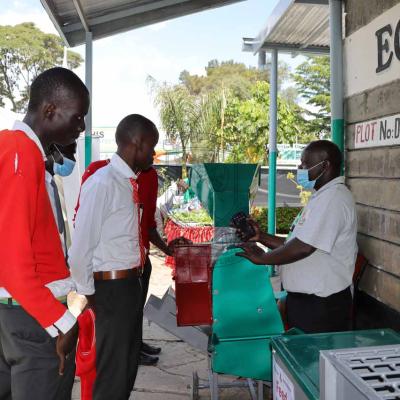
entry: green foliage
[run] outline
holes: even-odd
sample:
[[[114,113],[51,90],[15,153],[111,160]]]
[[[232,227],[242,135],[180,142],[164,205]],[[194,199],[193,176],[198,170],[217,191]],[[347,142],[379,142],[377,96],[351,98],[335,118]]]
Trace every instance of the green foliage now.
[[[152,87],[153,92],[155,92],[155,103],[159,108],[160,118],[162,126],[170,140],[174,142],[178,140],[181,146],[183,155],[182,160],[182,173],[185,178],[186,175],[186,163],[188,150],[190,143],[196,140],[197,132],[197,123],[199,119],[197,100],[195,96],[191,95],[185,86],[181,85],[158,84],[153,78],[149,77],[148,80]]]
[[[230,147],[230,154],[226,162],[261,162],[265,164],[267,160],[267,145],[269,137],[269,84],[266,82],[256,82],[251,89],[251,97],[243,101],[235,97],[230,99],[227,106],[225,119],[226,123],[224,133],[226,140]],[[309,137],[302,135],[305,122],[302,117],[299,107],[294,103],[288,102],[282,98],[278,98],[278,130],[277,135],[278,143],[285,143],[292,144],[297,141],[301,143],[309,141]]]
[[[63,58],[63,46],[62,41],[57,35],[44,33],[36,27],[34,23],[29,22],[13,26],[0,26],[0,105],[4,105],[5,98],[10,101],[14,112],[21,112],[26,111],[30,86],[32,82],[40,73],[49,68],[62,64]],[[69,51],[68,54],[68,66],[72,69],[78,67],[83,61],[79,54]]]
[[[224,89],[212,91],[198,96],[198,120],[196,126],[198,141],[197,139],[196,144],[192,143],[191,150],[193,157],[193,162],[197,161],[202,162],[206,160],[210,162],[220,162],[224,157],[225,144],[224,141],[225,115],[227,103],[227,96],[229,96],[229,91]]]
[[[193,162],[238,162],[267,163],[267,144],[269,140],[269,68],[262,71],[247,67],[243,64],[232,61],[221,62],[213,60],[208,63],[205,76],[192,75],[186,70],[180,74],[180,84],[171,86],[157,85],[156,103],[159,107],[161,120],[169,138],[180,138],[185,158],[187,152],[191,152]],[[315,58],[299,67],[294,75],[298,88],[290,87],[280,91],[281,95],[278,99],[278,143],[292,144],[297,143],[307,143],[318,138],[319,134],[329,131],[329,107],[325,116],[323,107],[329,106],[329,58]],[[317,114],[308,113],[297,104],[298,95],[305,97],[309,104],[320,108]],[[287,79],[289,73],[287,65],[279,64],[281,80]],[[185,129],[176,127],[185,125]]]
[[[277,233],[282,234],[287,234],[293,222],[298,214],[301,210],[301,208],[295,208],[283,207],[281,208],[276,208],[276,229]],[[267,208],[261,207],[254,207],[251,211],[251,216],[259,225],[262,231],[267,232],[268,230],[268,219]]]
[[[306,100],[307,104],[318,111],[307,111],[309,118],[307,125],[308,132],[318,136],[322,137],[330,132],[330,60],[329,56],[314,56],[309,58],[305,62],[301,64],[296,68],[296,72],[292,76],[296,84],[299,94]]]
[[[268,80],[269,77],[267,72],[258,70],[254,68],[247,68],[244,64],[235,62],[233,60],[222,62],[215,60],[211,60],[206,68],[206,76],[190,75],[189,71],[182,71],[179,78],[181,83],[188,89],[191,94],[198,95],[213,92],[222,88],[229,89],[233,95],[242,98],[248,97],[250,90],[251,84],[259,80]]]
[[[205,209],[198,209],[200,210],[184,211],[173,211],[172,213],[172,217],[176,220],[180,222],[187,223],[195,223],[205,225],[212,225],[213,222],[211,217],[209,215]]]
[[[256,68],[244,66],[245,64],[236,62],[232,60],[219,62],[218,60],[210,60],[205,70],[206,76],[191,75],[187,70],[182,71],[179,78],[181,83],[186,86],[191,94],[196,95],[218,91],[222,89],[228,90],[232,95],[240,99],[244,99],[249,97],[251,93],[251,87],[258,81],[269,81],[270,76],[268,68],[264,70],[260,70]],[[281,83],[288,77],[289,69],[285,63],[280,62],[279,67],[279,83]]]

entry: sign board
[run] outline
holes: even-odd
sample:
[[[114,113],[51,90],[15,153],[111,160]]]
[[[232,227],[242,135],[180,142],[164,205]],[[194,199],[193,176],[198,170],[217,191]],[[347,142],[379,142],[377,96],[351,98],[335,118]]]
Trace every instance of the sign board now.
[[[115,137],[116,127],[94,127],[92,131],[94,137],[99,137],[100,143],[100,159],[110,158],[108,157],[117,151],[117,147]]]
[[[286,374],[276,361],[274,356],[273,359],[273,400],[295,400],[294,391],[294,385]]]
[[[354,148],[356,149],[372,147],[378,147],[400,145],[400,114],[397,115],[386,117],[379,119],[356,124],[354,135]]]
[[[344,87],[345,97],[349,97],[355,94],[386,84],[400,78],[400,3],[375,18],[369,23],[352,34],[345,39],[344,48],[344,63],[345,85]]]

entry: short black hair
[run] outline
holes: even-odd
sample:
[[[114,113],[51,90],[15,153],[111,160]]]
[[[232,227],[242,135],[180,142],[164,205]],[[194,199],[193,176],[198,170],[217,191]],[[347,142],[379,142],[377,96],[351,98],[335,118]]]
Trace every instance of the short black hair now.
[[[85,85],[75,73],[68,69],[60,67],[56,67],[47,70],[38,75],[31,84],[30,91],[30,97],[28,107],[28,111],[32,112],[37,111],[38,107],[45,101],[49,101],[54,102],[62,98],[63,100],[67,96],[73,97],[78,96],[89,96],[89,92]]]
[[[158,132],[157,128],[153,122],[147,118],[139,114],[130,114],[121,120],[117,127],[116,132],[116,141],[118,145],[123,144],[121,145],[131,142],[132,138],[139,134],[145,133],[149,131],[154,132]]]
[[[305,150],[313,152],[320,153],[323,158],[329,161],[333,168],[334,172],[338,175],[340,175],[342,162],[342,154],[339,148],[336,144],[331,141],[327,140],[318,140],[312,142],[307,146]]]

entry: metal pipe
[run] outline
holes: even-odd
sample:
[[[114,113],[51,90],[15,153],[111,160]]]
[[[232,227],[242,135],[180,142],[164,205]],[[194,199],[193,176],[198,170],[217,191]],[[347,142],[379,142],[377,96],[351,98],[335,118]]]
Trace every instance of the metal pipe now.
[[[266,66],[266,52],[264,50],[260,50],[258,54],[258,68],[261,70],[265,70]]]
[[[343,154],[344,149],[344,122],[343,99],[343,62],[342,39],[342,0],[330,0],[329,2],[330,20],[330,77],[331,99],[331,127],[332,141],[338,146]]]
[[[271,66],[270,89],[270,110],[269,133],[269,141],[268,148],[269,152],[268,156],[269,160],[269,170],[268,193],[268,233],[274,235],[276,232],[276,172],[277,150],[277,102],[278,80],[278,49],[273,49],[271,53]]]
[[[85,83],[88,89],[90,96],[90,106],[85,121],[86,128],[85,133],[85,168],[91,163],[92,155],[92,106],[93,102],[92,85],[93,54],[92,50],[93,44],[93,38],[91,32],[86,32],[86,42],[85,51],[86,55],[85,60]]]

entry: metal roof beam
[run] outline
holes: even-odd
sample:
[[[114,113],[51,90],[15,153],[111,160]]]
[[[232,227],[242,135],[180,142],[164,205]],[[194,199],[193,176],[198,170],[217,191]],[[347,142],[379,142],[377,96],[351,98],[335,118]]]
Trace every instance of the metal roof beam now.
[[[266,42],[259,50],[269,51],[273,49],[277,49],[281,52],[288,53],[299,53],[320,54],[329,54],[329,47],[321,46],[309,46],[303,47],[303,45],[293,45],[277,43],[270,43]]]
[[[182,1],[175,6],[171,6],[157,9],[144,13],[131,15],[109,22],[96,25],[90,25],[91,30],[94,39],[100,39],[111,35],[146,26],[156,23],[201,11],[243,1],[244,0],[223,0],[217,3],[213,0],[185,1],[182,5]],[[82,30],[75,30],[66,34],[68,41],[72,47],[84,43],[85,39],[85,32]],[[177,12],[177,8],[179,8],[179,12]]]
[[[113,12],[111,9],[109,13],[104,15],[90,19],[90,25],[92,26],[110,22],[123,18],[135,15],[149,12],[160,8],[173,6],[185,2],[192,0],[161,0],[159,1],[153,1],[153,2],[139,6],[133,7],[129,9],[118,11]],[[64,28],[64,32],[71,32],[80,28],[79,24],[75,23]]]
[[[84,12],[81,5],[80,0],[72,0],[81,22],[86,32],[90,32],[89,26],[86,19]]]
[[[281,52],[288,53],[305,53],[326,54],[330,53],[329,46],[317,46],[298,44],[276,43],[270,42],[266,42],[256,51],[270,51],[275,48]],[[248,52],[254,52],[255,46],[258,46],[258,42],[257,39],[251,38],[243,38],[242,50]]]
[[[302,4],[319,5],[329,5],[329,0],[295,0],[295,3]]]
[[[69,43],[64,33],[58,20],[56,16],[57,14],[54,9],[49,3],[48,0],[41,0],[41,3],[43,7],[47,13],[49,17],[56,29],[58,33],[63,40],[66,45],[69,46]]]

